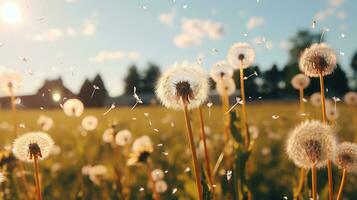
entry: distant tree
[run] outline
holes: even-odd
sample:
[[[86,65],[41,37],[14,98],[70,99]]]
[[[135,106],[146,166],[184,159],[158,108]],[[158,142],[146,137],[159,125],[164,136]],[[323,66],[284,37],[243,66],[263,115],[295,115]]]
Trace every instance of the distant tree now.
[[[92,82],[92,86],[91,90],[92,90],[90,94],[91,98],[89,102],[90,107],[100,107],[104,105],[105,101],[105,100],[108,96],[108,92],[100,75],[101,74],[97,74],[93,80]]]
[[[354,72],[354,76],[357,77],[357,51],[356,51],[352,58],[351,63],[351,65],[350,65],[352,69]]]
[[[125,83],[125,87],[124,92],[126,94],[132,94],[133,92],[133,88],[136,87],[137,87],[137,91],[141,92],[140,83],[140,79],[141,81],[140,74],[138,72],[137,67],[134,65],[133,65],[128,69],[128,73],[125,79],[124,78]]]
[[[245,85],[245,89],[246,95],[249,99],[249,97],[256,98],[256,97],[261,95],[261,92],[257,90],[259,90],[259,88],[255,81],[256,77],[257,78],[254,74],[255,72],[259,75],[261,74],[260,70],[258,66],[253,66],[244,70],[244,75],[245,77],[249,77],[248,79],[244,81]],[[233,78],[236,84],[237,90],[240,90],[240,74],[239,70],[235,70],[233,76]]]
[[[326,87],[328,90],[327,95],[331,96],[329,97],[335,96],[340,97],[349,91],[348,80],[346,74],[340,66],[338,63],[335,70],[333,74],[325,77],[325,83]]]
[[[280,81],[284,80],[283,72],[279,70],[277,65],[275,63],[270,69],[264,72],[263,76],[265,81],[264,88],[264,93],[269,97],[273,98],[277,98],[280,94],[280,90],[282,90],[278,87]]]
[[[86,107],[88,107],[90,106],[91,94],[93,89],[92,84],[92,82],[87,79],[83,82],[83,83],[79,92],[78,96],[79,98],[83,103]]]
[[[160,75],[160,68],[157,66],[151,63],[150,63],[148,67],[144,73],[144,79],[143,77],[142,82],[141,89],[142,87],[142,92],[147,93],[153,93],[155,88],[156,82]]]

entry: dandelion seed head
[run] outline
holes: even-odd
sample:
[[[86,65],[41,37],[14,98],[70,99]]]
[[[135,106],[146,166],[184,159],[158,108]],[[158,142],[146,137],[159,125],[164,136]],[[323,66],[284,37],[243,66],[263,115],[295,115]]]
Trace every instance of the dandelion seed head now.
[[[344,97],[344,100],[347,105],[352,106],[357,106],[357,92],[355,92],[351,91],[351,92],[346,93]]]
[[[108,172],[107,168],[103,165],[95,165],[89,169],[89,179],[94,183],[97,185],[100,185],[104,178],[105,179],[107,176]]]
[[[81,171],[82,175],[89,175],[89,172],[92,166],[90,165],[86,165],[82,167]]]
[[[336,140],[333,131],[331,127],[320,122],[321,121],[311,120],[312,121],[307,120],[296,127],[290,134],[287,140],[286,145],[286,152],[288,156],[297,166],[308,169],[314,165],[318,168],[324,167],[326,165],[327,161],[332,159],[333,155],[336,145]]]
[[[12,70],[8,70],[7,68],[7,70],[1,73],[0,76],[0,87],[4,94],[7,95],[16,94],[18,90],[22,85],[22,79],[21,75],[16,72]]]
[[[189,109],[197,108],[199,106],[207,99],[209,86],[208,85],[208,80],[202,68],[194,64],[191,65],[186,62],[182,62],[184,63],[176,64],[162,75],[159,80],[156,89],[156,94],[158,98],[165,107],[177,110],[183,109],[183,100],[187,103]]]
[[[132,135],[130,131],[126,129],[120,131],[116,134],[115,139],[116,144],[120,146],[124,146],[128,144],[132,141]]]
[[[296,75],[292,78],[291,83],[292,87],[298,90],[301,89],[305,89],[310,83],[310,78],[309,78],[305,75],[301,73]]]
[[[319,77],[321,73],[324,76],[331,74],[334,70],[335,69],[337,60],[335,52],[327,45],[323,43],[319,43],[319,44],[316,43],[305,49],[300,58],[299,64],[300,66],[300,70],[304,72],[307,76],[312,77]]]
[[[42,131],[48,131],[52,128],[54,123],[52,118],[45,115],[40,115],[40,116],[37,121],[37,124],[41,127]]]
[[[314,106],[318,107],[321,106],[321,94],[318,92],[316,92],[312,94],[309,99],[311,104]]]
[[[152,178],[154,181],[158,181],[163,179],[165,175],[163,171],[160,169],[156,169],[152,171],[151,174]]]
[[[129,156],[129,158],[127,162],[128,165],[135,165],[141,163],[146,163],[150,155],[153,151],[153,145],[150,138],[149,137],[145,135],[136,139],[133,143],[132,148],[132,152]]]
[[[229,96],[233,94],[236,90],[236,86],[234,80],[231,78],[227,78],[229,79],[225,79],[219,80],[216,84],[216,89],[218,94],[222,96],[225,94]]]
[[[54,142],[51,137],[47,134],[42,132],[31,132],[20,136],[16,138],[13,144],[13,152],[16,158],[22,161],[28,162],[32,162],[34,161],[33,157],[35,156],[40,160],[42,160],[48,157],[54,144]]]
[[[242,63],[242,67],[245,68],[251,67],[254,61],[255,55],[254,49],[247,43],[242,43],[238,42],[238,43],[233,44],[228,51],[227,59],[229,64],[233,66],[234,68],[239,69]]]
[[[81,124],[83,129],[87,131],[92,131],[96,129],[98,125],[98,120],[95,116],[89,115],[91,116],[87,116],[83,118]]]
[[[334,156],[334,162],[338,167],[342,169],[346,169],[349,172],[357,173],[357,144],[352,143],[348,142],[344,142],[336,146],[337,147],[336,152]]]
[[[233,76],[233,72],[234,70],[232,66],[230,65],[225,61],[219,61],[212,66],[210,74],[212,79],[216,82],[223,79],[230,78]]]
[[[326,116],[328,120],[333,120],[333,121],[338,119],[340,115],[340,112],[332,106],[326,106]]]
[[[72,117],[70,116],[80,117],[84,110],[84,106],[82,102],[78,99],[68,99],[63,105],[63,110],[66,115]]]
[[[105,130],[102,136],[102,138],[103,142],[108,143],[112,143],[114,140],[114,130],[113,128],[109,128]]]
[[[167,183],[163,180],[160,180],[155,183],[155,188],[158,193],[165,193],[167,191],[168,187]]]

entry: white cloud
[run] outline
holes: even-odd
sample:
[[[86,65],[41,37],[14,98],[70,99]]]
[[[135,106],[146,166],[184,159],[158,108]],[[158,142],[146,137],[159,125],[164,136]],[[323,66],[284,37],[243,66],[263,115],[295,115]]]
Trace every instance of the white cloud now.
[[[222,38],[224,34],[224,27],[222,23],[216,22],[210,20],[192,19],[183,19],[181,25],[181,33],[180,33],[174,37],[173,41],[175,45],[181,48],[184,48],[193,46],[197,46],[202,44],[204,38],[207,38],[212,40],[216,40]]]
[[[249,30],[251,30],[261,26],[265,23],[265,19],[262,17],[257,16],[253,16],[249,18],[247,24],[248,31]]]
[[[69,27],[68,29],[67,27],[66,33],[68,36],[72,36],[73,37],[77,35],[77,31],[71,27]]]
[[[159,15],[159,20],[160,22],[169,26],[173,26],[174,18],[175,18],[175,14],[173,13],[163,13]]]
[[[331,7],[338,7],[342,6],[345,1],[343,0],[330,0],[330,2],[329,2]]]
[[[57,40],[61,37],[63,36],[63,31],[58,29],[50,29],[48,30],[41,32],[43,33],[36,34],[32,36],[29,37],[33,39],[33,40],[40,41],[53,41]]]
[[[118,51],[107,51],[103,50],[105,51],[99,51],[96,56],[89,58],[89,61],[94,62],[100,63],[108,61],[118,61],[126,59],[133,60],[139,59],[140,55],[139,53],[134,51],[130,52]]]
[[[291,42],[290,42],[286,40],[281,40],[279,44],[279,47],[283,49],[290,49],[292,45]]]
[[[320,11],[316,14],[314,19],[317,21],[323,21],[327,19],[329,17],[335,13],[335,10],[331,8],[328,8],[325,10]]]
[[[87,21],[86,21],[82,30],[83,35],[90,36],[94,35],[96,31],[96,26],[93,22]]]
[[[343,11],[339,11],[336,15],[337,19],[340,19],[341,20],[346,18],[347,17],[347,13]]]

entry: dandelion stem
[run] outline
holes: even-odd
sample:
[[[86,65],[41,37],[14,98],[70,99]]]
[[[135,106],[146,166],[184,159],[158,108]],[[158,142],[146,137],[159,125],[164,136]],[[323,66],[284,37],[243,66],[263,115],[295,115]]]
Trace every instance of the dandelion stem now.
[[[38,156],[36,155],[34,155],[34,162],[32,163],[34,163],[33,167],[34,165],[35,177],[36,188],[37,198],[38,200],[42,200],[42,197],[40,184],[39,177]]]
[[[320,82],[320,89],[321,95],[322,115],[322,119],[324,124],[327,124],[326,117],[326,112],[325,95],[325,89],[324,85],[323,74],[321,73],[319,74]],[[332,174],[332,170],[331,161],[329,160],[327,161],[328,181],[328,186],[329,196],[329,200],[332,200],[333,198],[333,185]]]
[[[241,62],[240,67],[240,86],[241,92],[242,106],[242,122],[243,128],[242,126],[245,136],[245,143],[246,147],[249,147],[250,141],[250,137],[248,132],[247,121],[246,103],[245,93],[244,78],[244,72],[243,65]]]
[[[183,101],[184,106],[184,112],[186,125],[188,136],[188,138],[190,145],[192,156],[193,165],[194,169],[196,182],[198,193],[199,199],[202,200],[202,191],[200,174],[198,166],[198,162],[195,147],[193,137],[192,128],[190,123],[188,107],[188,101],[187,103],[184,99]]]
[[[304,99],[304,90],[303,88],[299,88],[299,99],[300,109],[300,113],[301,117],[302,115],[305,111],[303,97]]]
[[[315,165],[311,168],[312,184],[312,196],[313,200],[317,200],[317,178],[316,171],[316,167]]]
[[[230,136],[230,127],[229,129],[230,123],[230,117],[229,112],[226,116],[225,114],[225,137],[224,135],[225,144],[229,144],[228,143]],[[229,109],[229,97],[226,90],[223,91],[222,100],[222,105],[223,113],[226,113]],[[223,83],[224,85],[224,82]]]
[[[336,200],[340,200],[341,199],[343,190],[346,180],[347,173],[346,169],[343,169],[343,172],[341,181],[338,193],[336,199]]]
[[[301,195],[301,194],[304,184],[306,176],[306,172],[304,168],[300,168],[300,172],[299,183],[296,190],[294,195],[294,199],[298,199]]]
[[[201,135],[204,147],[205,158],[206,164],[206,168],[208,176],[209,183],[212,189],[212,193],[213,191],[213,179],[211,169],[209,156],[209,152],[206,141],[206,135],[204,127],[204,122],[202,110],[202,109],[201,105],[198,109],[199,113],[200,125]]]
[[[152,170],[151,162],[149,159],[148,162],[146,164],[147,169],[147,173],[149,180],[150,181],[152,185],[153,199],[156,200],[160,200],[160,197],[156,190],[155,183],[155,182],[151,174]]]

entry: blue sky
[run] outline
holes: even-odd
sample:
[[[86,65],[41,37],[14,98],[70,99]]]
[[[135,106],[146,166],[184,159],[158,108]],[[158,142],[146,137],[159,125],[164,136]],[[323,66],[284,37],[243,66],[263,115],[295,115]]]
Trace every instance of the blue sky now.
[[[287,50],[289,46],[288,39],[301,29],[309,29],[314,32],[329,28],[325,35],[327,41],[335,50],[343,67],[348,71],[351,57],[357,49],[357,38],[356,17],[357,1],[349,0],[197,0],[66,0],[0,0],[0,7],[6,3],[13,2],[20,8],[22,17],[18,24],[10,25],[0,18],[0,65],[17,70],[24,76],[24,85],[21,90],[20,94],[31,94],[41,85],[44,79],[62,77],[68,87],[76,93],[86,77],[92,78],[97,72],[101,74],[111,95],[121,94],[124,85],[122,81],[130,64],[135,63],[142,69],[151,61],[165,68],[177,61],[185,60],[195,61],[200,57],[206,70],[215,62],[226,58],[227,49],[236,41],[251,42],[256,50],[256,62],[264,71],[276,62],[281,68],[286,63],[288,56]],[[312,29],[312,23],[315,19],[316,27]],[[199,32],[195,29],[192,25],[198,26]]]

